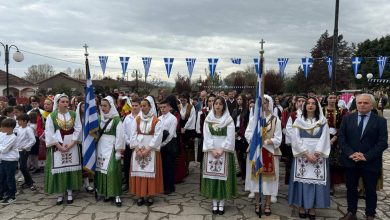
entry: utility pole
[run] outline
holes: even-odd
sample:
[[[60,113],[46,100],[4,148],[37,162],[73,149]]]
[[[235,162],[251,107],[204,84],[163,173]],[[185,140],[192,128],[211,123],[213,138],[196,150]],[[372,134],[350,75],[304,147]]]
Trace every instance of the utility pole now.
[[[336,87],[336,71],[338,55],[338,27],[339,9],[339,0],[336,0],[335,13],[335,20],[334,29],[333,40],[332,61],[333,59],[332,68],[331,87],[331,91],[334,92],[336,92],[337,88]]]

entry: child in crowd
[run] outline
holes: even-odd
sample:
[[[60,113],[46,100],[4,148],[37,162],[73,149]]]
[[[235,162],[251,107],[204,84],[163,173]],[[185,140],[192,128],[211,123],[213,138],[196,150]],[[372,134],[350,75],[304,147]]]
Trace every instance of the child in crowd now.
[[[16,187],[15,172],[19,157],[18,150],[16,144],[16,136],[13,131],[16,126],[16,120],[9,118],[7,118],[1,121],[0,144],[0,198],[2,201],[0,204],[5,204],[5,205],[13,203],[15,201]]]
[[[28,125],[30,118],[25,112],[24,114],[18,115],[17,120],[19,127],[17,131],[17,138],[16,145],[19,150],[19,154],[20,156],[19,160],[20,170],[23,175],[25,181],[22,185],[23,190],[24,189],[29,188],[33,191],[37,188],[33,185],[33,181],[29,172],[27,165],[28,158],[32,147],[33,147],[36,142],[36,140],[33,129],[29,126]]]

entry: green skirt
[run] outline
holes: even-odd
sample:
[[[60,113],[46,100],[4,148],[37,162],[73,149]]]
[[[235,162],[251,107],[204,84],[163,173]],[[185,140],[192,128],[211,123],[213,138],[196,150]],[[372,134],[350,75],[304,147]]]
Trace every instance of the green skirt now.
[[[107,174],[104,174],[98,171],[96,171],[95,180],[96,188],[99,195],[103,195],[106,197],[113,197],[122,195],[122,178],[121,165],[120,161],[116,160],[114,151],[112,152],[110,160],[107,171]]]
[[[228,153],[228,172],[227,179],[226,181],[220,180],[216,180],[212,179],[204,178],[201,179],[201,195],[206,197],[210,199],[215,199],[219,200],[226,199],[230,199],[236,196],[237,194],[237,183],[235,165],[234,154],[232,153]]]
[[[57,194],[66,192],[66,190],[80,190],[82,187],[82,170],[55,174],[52,174],[51,169],[52,171],[52,151],[53,147],[50,147],[46,149],[46,159],[44,172],[45,176],[44,192],[51,194],[57,193]]]

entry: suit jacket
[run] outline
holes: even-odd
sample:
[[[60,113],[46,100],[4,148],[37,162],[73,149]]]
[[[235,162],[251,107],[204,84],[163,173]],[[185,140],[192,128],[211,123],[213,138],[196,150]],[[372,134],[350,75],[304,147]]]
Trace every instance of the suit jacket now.
[[[340,158],[341,164],[346,167],[355,167],[359,162],[364,170],[378,172],[382,170],[382,158],[383,152],[388,146],[388,142],[387,123],[385,119],[372,112],[361,137],[358,131],[358,112],[356,112],[344,117],[342,121],[339,133],[338,143],[342,151]],[[356,162],[349,158],[349,156],[356,152],[360,152],[363,153],[367,161]]]

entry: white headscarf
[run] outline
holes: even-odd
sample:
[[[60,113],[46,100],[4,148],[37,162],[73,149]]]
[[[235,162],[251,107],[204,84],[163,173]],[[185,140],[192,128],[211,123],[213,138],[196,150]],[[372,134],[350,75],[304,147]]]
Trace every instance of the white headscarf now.
[[[347,109],[348,111],[348,108],[346,102],[343,100],[341,98],[338,102],[337,106],[340,108]]]
[[[120,99],[125,100],[126,100],[126,103],[131,107],[132,107],[130,98],[128,96],[124,96]]]
[[[225,110],[220,118],[217,118],[215,114],[214,105],[216,100],[215,100],[211,111],[208,114],[204,122],[211,123],[213,127],[219,128],[223,128],[233,122],[233,119],[232,119],[228,110],[227,102],[225,105]]]
[[[157,112],[155,103],[153,97],[149,96],[148,96],[144,99],[148,100],[151,106],[151,109],[149,113],[151,112],[151,113],[157,117]]]
[[[107,122],[110,119],[116,116],[119,116],[119,114],[115,106],[113,98],[110,96],[108,96],[101,100],[105,100],[109,102],[110,108],[109,112],[106,114],[100,109],[101,118],[103,122]]]
[[[53,111],[57,110],[58,108],[58,104],[59,100],[63,97],[67,97],[68,99],[68,96],[64,93],[60,94],[56,94],[54,98]]]
[[[268,108],[272,115],[273,111],[274,103],[272,97],[270,97],[270,96],[265,94],[264,97],[266,100],[267,98],[269,105],[268,103]]]
[[[315,99],[317,101],[319,110],[319,119],[314,123],[308,123],[305,119],[303,115],[303,110],[302,113],[297,115],[297,119],[295,121],[293,125],[302,129],[307,130],[313,129],[319,126],[321,126],[327,123],[327,120],[324,115],[323,112],[321,105],[318,101],[319,100]],[[306,103],[309,97],[303,105],[303,109],[304,108]]]

